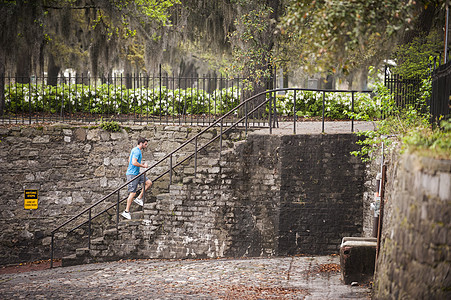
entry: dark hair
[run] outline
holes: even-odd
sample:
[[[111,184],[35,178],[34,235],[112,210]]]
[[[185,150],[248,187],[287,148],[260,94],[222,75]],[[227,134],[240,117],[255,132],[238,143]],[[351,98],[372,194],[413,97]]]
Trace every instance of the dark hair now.
[[[140,145],[138,144],[148,142],[148,140],[146,138],[140,137],[139,136],[137,144]]]

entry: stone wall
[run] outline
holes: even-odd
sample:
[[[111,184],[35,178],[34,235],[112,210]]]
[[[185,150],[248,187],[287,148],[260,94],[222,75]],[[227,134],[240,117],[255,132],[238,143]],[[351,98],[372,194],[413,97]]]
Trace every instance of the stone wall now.
[[[237,142],[242,136],[240,132],[235,132],[228,141],[220,158],[217,152],[204,152],[200,156],[196,175],[193,163],[188,163],[176,172],[173,184],[169,186],[167,178],[154,184],[152,192],[155,203],[147,203],[140,215],[143,221],[121,222],[119,233],[111,229],[111,220],[115,219],[114,211],[97,221],[93,248],[100,254],[111,258],[128,257],[225,257],[282,255],[307,253],[314,254],[337,253],[342,236],[358,236],[362,234],[362,198],[364,179],[364,165],[349,153],[357,148],[355,135],[301,135],[275,136],[251,134],[245,141]],[[144,160],[153,163],[201,129],[185,127],[155,126],[136,126],[118,133],[109,133],[99,129],[55,125],[41,128],[12,127],[0,129],[0,189],[1,221],[2,229],[0,255],[0,264],[49,258],[49,232],[68,218],[104,196],[125,182],[124,174],[130,149],[135,146],[138,135],[150,138],[149,151],[144,153]],[[57,236],[57,258],[79,247],[87,246],[84,230],[76,230],[64,244],[65,233]],[[39,208],[35,210],[23,210],[23,190],[30,187],[39,189]],[[214,129],[207,138],[217,135]]]
[[[451,241],[451,161],[434,159],[405,154],[400,159],[392,160],[387,178],[386,200],[382,245],[376,271],[375,280],[374,298],[379,299],[451,299],[451,253],[450,249]]]
[[[139,136],[143,136],[149,139],[149,150],[143,154],[143,160],[152,164],[180,145],[188,138],[199,132],[202,128],[154,125],[150,126],[131,126],[117,133],[112,133],[93,127],[85,127],[57,124],[48,126],[4,126],[0,128],[0,221],[2,229],[0,239],[0,264],[37,260],[50,257],[50,232],[66,220],[102,198],[125,182],[125,174],[130,150],[134,147]],[[39,189],[38,210],[24,210],[24,189]],[[64,253],[78,246],[87,244],[86,238],[82,239],[83,231],[76,231],[76,235],[58,248]],[[151,190],[154,196],[168,189],[168,178],[156,182]],[[211,138],[216,134],[214,130],[198,141],[203,144],[206,138]],[[163,170],[165,166],[158,166],[153,173]],[[126,197],[127,193],[125,188],[120,197]],[[175,176],[174,181],[181,180],[181,176]],[[116,201],[117,197],[112,197],[111,201]],[[99,209],[107,206],[106,202]],[[189,149],[195,149],[192,144]],[[175,157],[174,162],[179,158]]]

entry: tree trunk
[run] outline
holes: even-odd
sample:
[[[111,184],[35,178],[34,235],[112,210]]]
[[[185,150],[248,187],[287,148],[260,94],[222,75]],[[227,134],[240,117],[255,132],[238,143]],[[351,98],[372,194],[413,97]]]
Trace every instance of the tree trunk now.
[[[131,89],[133,87],[132,74],[131,75],[132,68],[130,64],[126,60],[124,68],[125,78],[125,83],[126,89]]]
[[[26,47],[20,47],[18,50],[16,68],[16,77],[17,75],[16,82],[19,83],[29,83],[30,81],[31,69],[31,55],[29,47],[24,46]]]
[[[52,54],[49,54],[48,63],[48,85],[55,86],[57,86],[58,80],[58,75],[61,69],[60,67],[55,64],[54,58]]]
[[[361,68],[352,73],[350,83],[352,91],[353,90],[361,91],[363,90],[367,90],[368,69],[364,67]]]

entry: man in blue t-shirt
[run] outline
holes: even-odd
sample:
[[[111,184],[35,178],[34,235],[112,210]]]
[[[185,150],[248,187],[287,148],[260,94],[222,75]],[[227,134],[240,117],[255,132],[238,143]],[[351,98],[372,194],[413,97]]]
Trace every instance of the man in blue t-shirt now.
[[[141,164],[142,158],[142,150],[147,148],[148,140],[144,138],[140,137],[136,147],[132,149],[129,158],[129,162],[126,174],[127,181],[129,181],[136,177],[136,179],[130,182],[127,187],[130,194],[127,199],[127,203],[125,211],[120,214],[127,219],[131,219],[130,208],[132,201],[136,203],[141,206],[143,206],[143,200],[144,190],[142,190],[139,196],[134,199],[135,195],[136,195],[137,187],[145,182],[145,190],[149,189],[153,183],[144,175],[136,176],[140,174],[140,167],[148,168],[147,163]]]

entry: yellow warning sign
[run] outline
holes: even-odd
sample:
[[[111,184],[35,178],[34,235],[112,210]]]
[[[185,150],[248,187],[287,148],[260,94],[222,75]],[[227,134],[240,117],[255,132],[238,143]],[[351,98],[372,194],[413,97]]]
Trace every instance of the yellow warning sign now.
[[[38,207],[38,190],[24,190],[24,208],[27,209],[37,209]]]

